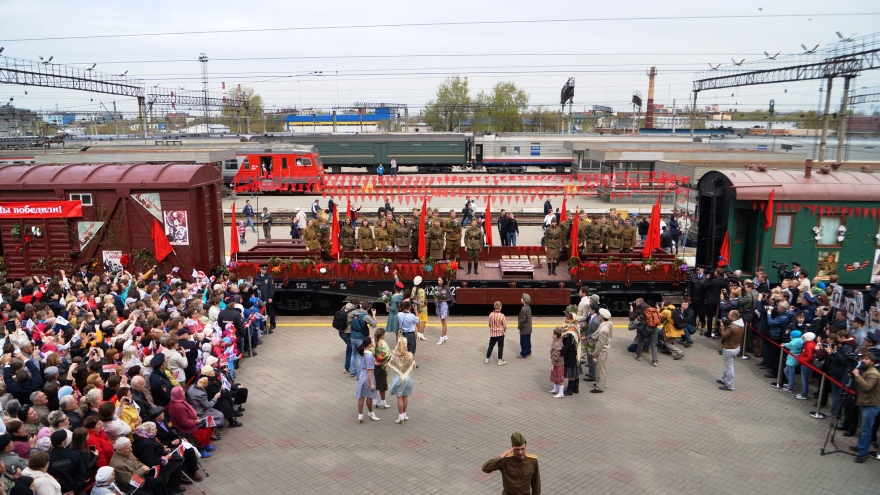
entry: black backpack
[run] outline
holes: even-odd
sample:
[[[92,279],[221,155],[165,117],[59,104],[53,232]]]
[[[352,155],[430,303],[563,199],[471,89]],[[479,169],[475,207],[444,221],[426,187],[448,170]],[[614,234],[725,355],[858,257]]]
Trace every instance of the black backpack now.
[[[345,331],[348,325],[348,314],[355,309],[352,309],[347,311],[343,308],[335,313],[333,317],[332,326],[335,329],[339,331]]]
[[[367,324],[364,319],[365,313],[360,313],[353,316],[351,322],[351,334],[352,338],[362,339],[364,336],[369,335],[369,329]]]
[[[676,308],[672,313],[673,324],[676,329],[683,329],[687,326],[687,322],[680,308]]]

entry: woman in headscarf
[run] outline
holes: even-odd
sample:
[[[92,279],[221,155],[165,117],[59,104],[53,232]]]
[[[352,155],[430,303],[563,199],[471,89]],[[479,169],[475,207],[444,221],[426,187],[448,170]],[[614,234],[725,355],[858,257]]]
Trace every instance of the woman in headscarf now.
[[[153,468],[160,466],[160,476],[165,482],[169,493],[181,492],[180,482],[182,470],[182,460],[174,455],[172,451],[161,443],[156,437],[156,425],[152,422],[146,422],[136,429],[132,444],[132,452],[138,460],[148,467]]]
[[[168,407],[168,415],[171,422],[183,435],[187,435],[194,438],[197,446],[200,450],[203,458],[211,457],[210,452],[215,449],[211,444],[211,440],[212,432],[210,428],[199,426],[200,419],[195,410],[186,400],[183,389],[179,386],[172,388],[171,397],[171,402]]]
[[[208,382],[207,377],[201,377],[186,391],[186,397],[200,419],[208,416],[212,416],[215,423],[218,427],[224,423],[224,414],[214,407],[221,394],[218,391],[209,401],[206,390]]]
[[[404,337],[400,337],[392,354],[386,365],[386,369],[390,376],[390,384],[389,393],[397,396],[398,419],[394,423],[403,424],[408,418],[407,412],[408,406],[408,398],[413,394],[413,380],[412,373],[415,367],[415,363],[413,354],[407,350],[407,339]]]
[[[572,313],[567,313],[566,322],[564,326],[562,354],[564,362],[564,377],[568,379],[568,383],[564,391],[564,396],[569,396],[579,392],[579,378],[582,373],[582,369],[580,363],[582,349],[577,325],[568,323]]]

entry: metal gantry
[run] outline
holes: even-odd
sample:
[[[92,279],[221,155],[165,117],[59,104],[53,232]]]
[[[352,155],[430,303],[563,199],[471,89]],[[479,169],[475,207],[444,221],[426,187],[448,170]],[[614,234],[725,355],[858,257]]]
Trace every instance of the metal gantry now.
[[[714,66],[709,70],[698,73],[693,85],[693,99],[692,112],[696,112],[697,97],[700,91],[723,88],[822,79],[827,80],[825,109],[823,117],[821,140],[818,158],[820,162],[825,161],[831,90],[834,77],[844,77],[844,87],[840,114],[845,117],[848,104],[854,104],[855,100],[849,94],[852,79],[858,76],[861,71],[880,69],[880,32],[853,39],[843,39],[820,50],[806,50],[804,54],[781,57],[775,57],[753,62],[735,64],[721,68]],[[844,159],[846,124],[846,118],[839,119],[837,161],[841,163]],[[695,118],[691,118],[691,136],[694,136]]]
[[[147,121],[147,103],[152,108],[156,106],[196,108],[215,111],[225,107],[245,107],[246,101],[237,99],[228,99],[222,95],[211,94],[206,91],[173,90],[164,88],[154,87],[147,89],[144,80],[130,77],[125,74],[112,74],[88,68],[8,57],[0,57],[0,84],[12,84],[77,90],[137,98],[139,118],[142,136],[146,137]]]
[[[867,103],[880,102],[880,87],[874,87],[872,88],[863,88],[856,93],[849,96],[849,105],[854,105]]]

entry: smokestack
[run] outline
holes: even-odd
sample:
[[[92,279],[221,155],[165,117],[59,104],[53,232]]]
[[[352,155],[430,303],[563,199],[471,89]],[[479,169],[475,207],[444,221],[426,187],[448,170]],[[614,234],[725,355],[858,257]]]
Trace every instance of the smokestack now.
[[[808,179],[811,178],[812,167],[813,165],[813,161],[811,158],[807,158],[805,164],[805,171],[804,178]]]
[[[651,67],[648,73],[649,79],[649,84],[645,126],[648,130],[653,128],[654,104],[654,92],[656,71],[656,67]]]

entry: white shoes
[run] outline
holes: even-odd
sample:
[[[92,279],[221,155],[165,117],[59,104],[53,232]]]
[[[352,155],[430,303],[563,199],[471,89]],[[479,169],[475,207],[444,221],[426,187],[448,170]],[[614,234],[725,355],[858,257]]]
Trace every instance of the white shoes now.
[[[485,358],[484,361],[485,364],[488,364],[489,362],[489,358]]]
[[[502,360],[498,360],[498,366],[502,366],[506,364],[506,361]]]
[[[370,412],[368,414],[371,420],[376,421],[380,421],[380,418],[375,415],[375,413]]]
[[[382,400],[379,405],[384,409],[386,409],[390,408],[390,404],[389,406],[386,401]]]
[[[564,395],[563,391],[558,391],[560,392],[553,396],[553,398],[563,398],[564,396]]]
[[[422,333],[419,333],[418,335],[418,339],[422,341],[426,341],[428,340],[426,336]]]
[[[446,336],[442,336],[437,343],[437,345],[441,345],[447,341],[448,339],[448,337]]]
[[[358,417],[358,421],[359,423],[363,423],[363,414],[359,414]]]
[[[399,414],[398,419],[397,418],[394,422],[397,424],[404,424],[407,419],[408,419],[405,414]]]

